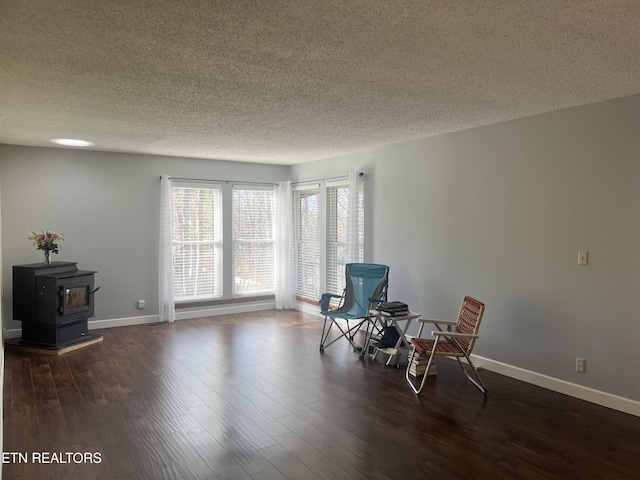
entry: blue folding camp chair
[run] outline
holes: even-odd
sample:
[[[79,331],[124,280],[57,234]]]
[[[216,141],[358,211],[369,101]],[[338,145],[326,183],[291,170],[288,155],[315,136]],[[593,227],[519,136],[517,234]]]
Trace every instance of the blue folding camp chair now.
[[[354,341],[354,336],[364,324],[370,321],[370,312],[380,301],[386,301],[388,281],[389,267],[385,265],[357,263],[353,263],[345,265],[345,288],[342,295],[327,293],[323,294],[320,303],[321,314],[325,316],[324,324],[320,344],[321,352],[342,337],[346,338],[355,350],[362,349]],[[327,343],[331,328],[335,325],[341,334]],[[330,310],[330,302],[332,298],[340,298],[339,303],[336,309]],[[341,325],[345,323],[345,328]]]

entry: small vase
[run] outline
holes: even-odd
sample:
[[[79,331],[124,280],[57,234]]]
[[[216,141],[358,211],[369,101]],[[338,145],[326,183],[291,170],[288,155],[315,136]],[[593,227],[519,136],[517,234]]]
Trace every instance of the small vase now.
[[[51,251],[49,250],[44,250],[44,256],[45,256],[44,260],[44,264],[46,265],[50,265],[52,261],[51,260]]]

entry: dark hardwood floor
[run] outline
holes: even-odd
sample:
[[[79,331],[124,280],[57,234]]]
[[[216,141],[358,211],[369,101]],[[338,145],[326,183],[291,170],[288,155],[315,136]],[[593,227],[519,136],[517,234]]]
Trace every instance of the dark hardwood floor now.
[[[604,408],[485,371],[481,373],[489,391],[487,400],[468,382],[454,362],[439,361],[437,375],[417,398],[405,383],[403,370],[386,368],[376,361],[362,359],[342,340],[319,353],[320,319],[299,312],[266,312],[179,321],[171,325],[122,327],[99,331],[105,341],[58,357],[6,350],[4,392],[4,452],[13,452],[15,459],[3,465],[3,479],[249,479],[253,480],[312,479],[625,479],[640,478],[640,418]],[[34,462],[33,453],[45,452]]]

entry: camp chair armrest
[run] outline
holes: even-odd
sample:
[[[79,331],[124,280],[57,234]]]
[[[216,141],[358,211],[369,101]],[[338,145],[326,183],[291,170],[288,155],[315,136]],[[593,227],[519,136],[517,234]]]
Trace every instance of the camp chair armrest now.
[[[418,337],[421,337],[424,326],[428,323],[433,324],[441,331],[441,326],[454,326],[458,323],[454,321],[437,320],[433,319],[429,319],[419,318],[418,320],[419,324]]]
[[[460,338],[477,338],[480,336],[479,335],[454,332],[442,331],[432,331],[430,335],[437,336],[453,337]]]
[[[458,322],[452,321],[438,320],[432,319],[428,319],[420,318],[419,317],[418,322],[423,323],[443,324],[444,325],[456,325],[457,323]]]
[[[342,298],[342,295],[332,294],[334,293],[323,293],[320,300],[319,301],[321,311],[326,311],[329,309],[330,299],[333,298]]]
[[[324,297],[333,298],[341,298],[341,295],[329,293],[325,293],[321,295]]]

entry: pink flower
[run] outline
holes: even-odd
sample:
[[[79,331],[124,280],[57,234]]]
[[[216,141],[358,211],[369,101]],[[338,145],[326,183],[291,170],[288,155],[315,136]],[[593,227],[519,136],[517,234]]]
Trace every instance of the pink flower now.
[[[28,240],[32,240],[35,247],[40,250],[48,250],[54,253],[58,253],[58,246],[56,242],[59,240],[64,240],[63,235],[58,234],[47,229],[46,234],[44,230],[39,233],[32,232],[27,236]]]

